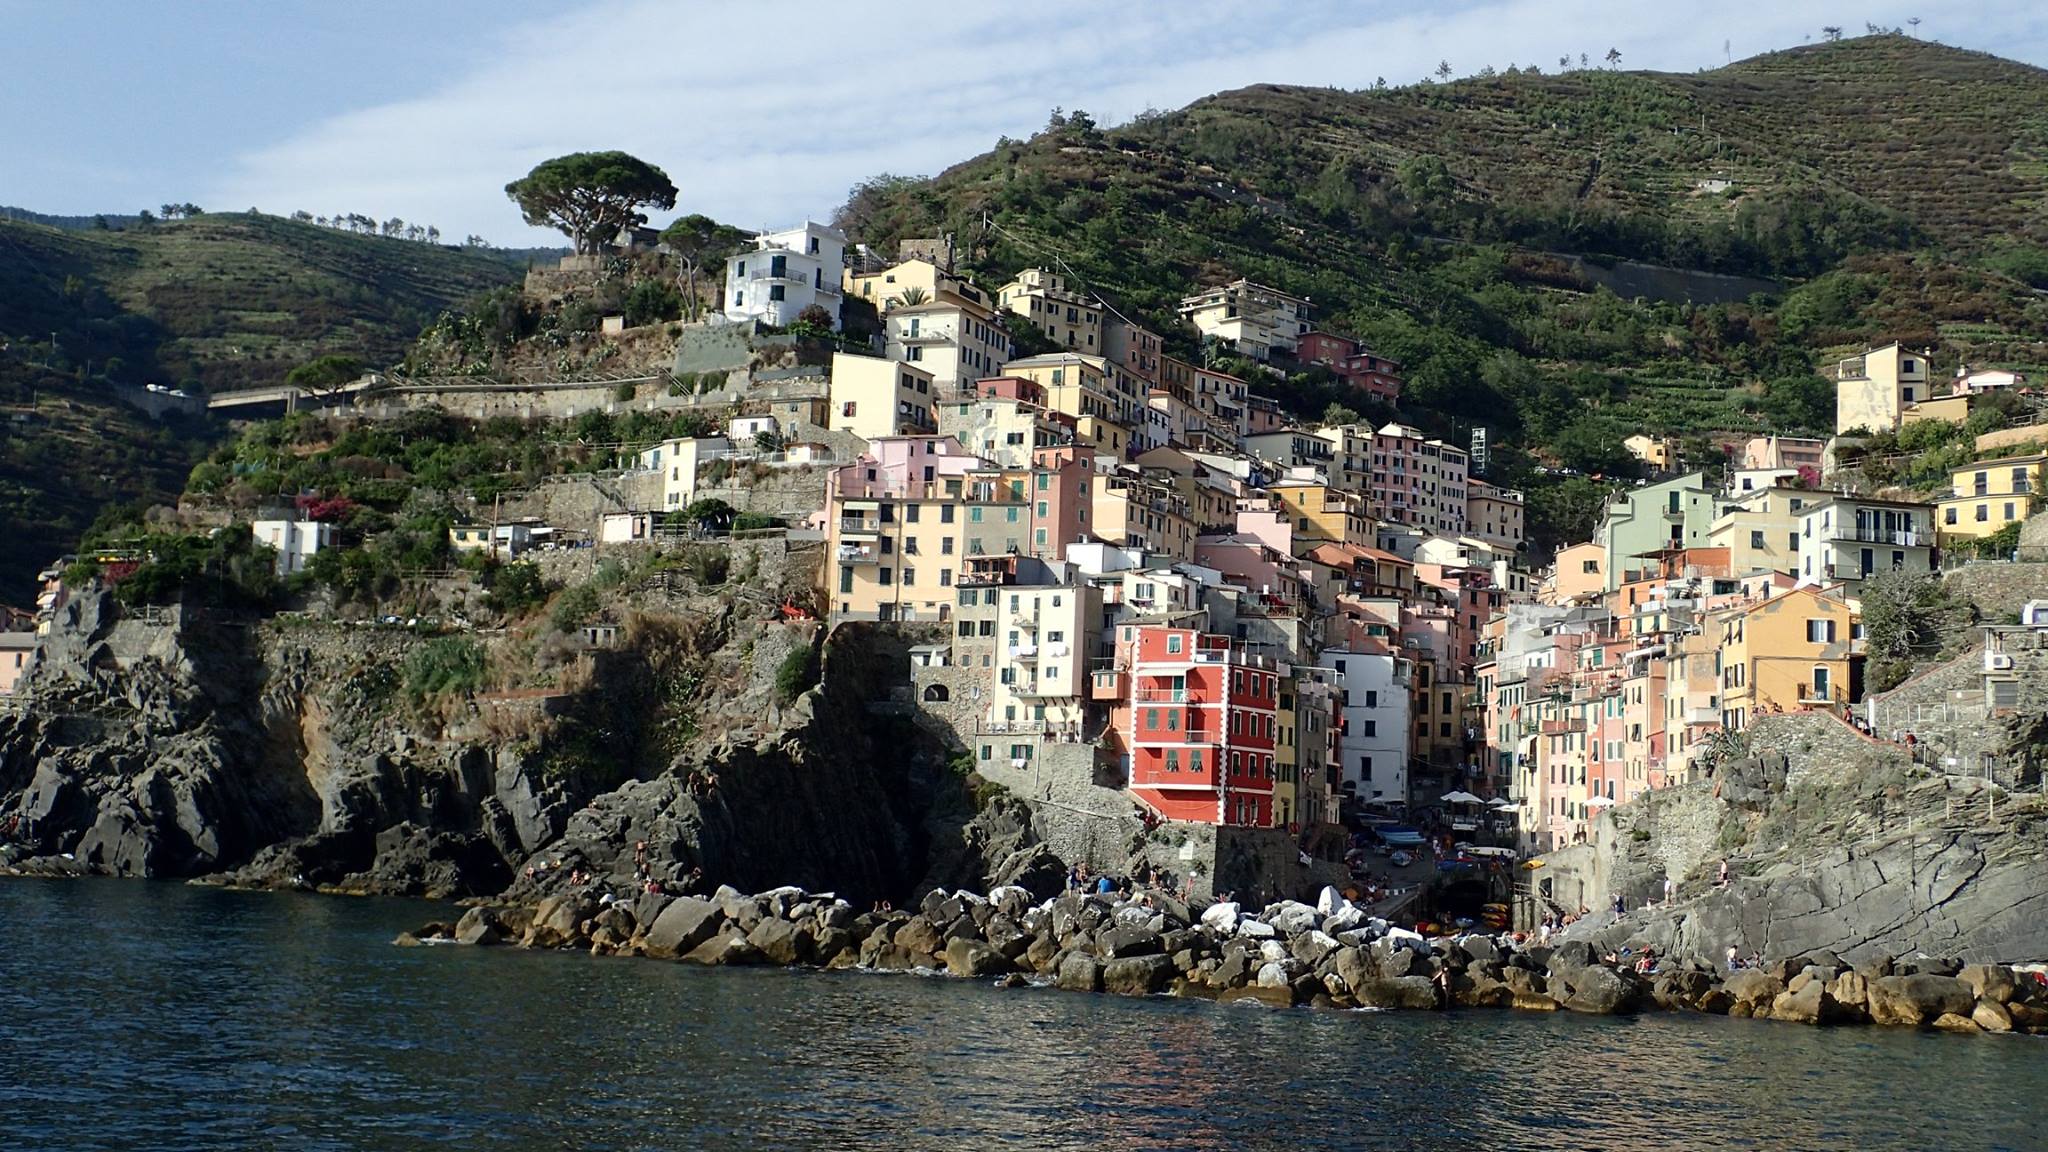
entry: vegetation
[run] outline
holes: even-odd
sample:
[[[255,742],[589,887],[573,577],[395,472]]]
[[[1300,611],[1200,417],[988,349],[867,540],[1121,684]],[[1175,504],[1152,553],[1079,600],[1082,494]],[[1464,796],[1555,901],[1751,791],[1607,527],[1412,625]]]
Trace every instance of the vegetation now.
[[[643,206],[673,209],[677,190],[662,170],[621,151],[570,154],[542,162],[525,176],[506,185],[506,193],[520,208],[526,224],[554,228],[569,236],[578,254],[596,253],[627,227],[644,224],[647,218],[637,210]]]
[[[775,681],[777,694],[782,703],[789,704],[818,683],[820,673],[817,652],[807,645],[790,651],[778,666]]]
[[[1173,308],[1190,287],[1242,275],[1312,298],[1321,327],[1355,336],[1403,366],[1402,417],[1456,443],[1484,424],[1495,448],[1490,479],[1530,491],[1532,536],[1563,537],[1585,499],[1536,499],[1544,466],[1612,478],[1634,471],[1617,446],[1628,434],[1830,433],[1833,387],[1816,370],[1836,353],[1894,339],[1937,347],[1948,363],[2032,365],[2048,359],[2048,301],[2027,289],[2048,247],[2048,221],[2028,207],[2048,192],[2048,168],[2032,159],[2044,74],[2022,65],[1895,36],[1874,36],[1777,53],[1698,75],[1516,69],[1465,81],[1355,92],[1259,85],[1106,130],[1082,113],[1057,112],[1045,130],[924,180],[887,176],[857,186],[837,218],[857,240],[886,249],[903,237],[955,232],[976,277],[992,283],[1055,258],[1123,311],[1163,332],[1174,355],[1204,356]],[[1295,413],[1311,419],[1336,402],[1378,418],[1319,369],[1253,379]]]
[[[487,654],[480,643],[467,637],[449,636],[435,638],[410,648],[401,670],[405,693],[416,702],[436,696],[473,693],[484,686],[488,670]]]
[[[1938,575],[1908,573],[1902,570],[1883,570],[1864,580],[1861,590],[1862,615],[1866,652],[1866,694],[1888,691],[1907,679],[1916,663],[1938,656],[1964,636],[1974,620],[1975,610],[1967,600],[1953,595]]]

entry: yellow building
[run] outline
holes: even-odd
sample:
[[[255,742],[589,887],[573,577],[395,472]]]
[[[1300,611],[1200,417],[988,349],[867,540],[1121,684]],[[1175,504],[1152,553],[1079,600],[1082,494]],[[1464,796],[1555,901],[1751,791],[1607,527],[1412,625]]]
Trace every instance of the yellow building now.
[[[824,589],[832,621],[947,620],[955,602],[954,581],[965,555],[969,475],[985,465],[948,436],[885,437],[871,442],[867,454],[828,473],[824,514],[827,537]]]
[[[1834,373],[1837,387],[1836,435],[1858,430],[1876,432],[1900,428],[1906,407],[1934,398],[1936,387],[1928,355],[1893,344],[1839,362]]]
[[[1371,547],[1377,543],[1377,522],[1368,514],[1366,499],[1358,493],[1339,490],[1326,484],[1309,481],[1281,481],[1273,484],[1266,490],[1278,509],[1284,510],[1291,518],[1295,537],[1307,541],[1323,541]]]
[[[2028,518],[2036,496],[2041,490],[2043,465],[2048,456],[2032,455],[1976,463],[1954,470],[1951,477],[1952,495],[1937,501],[1936,529],[1941,545],[1980,539]]]
[[[965,282],[958,278],[948,275],[929,260],[911,259],[874,273],[856,274],[849,268],[842,273],[845,295],[871,301],[880,312],[886,313],[904,302],[904,293],[915,289],[925,303],[935,301],[941,291],[954,291]]]
[[[1105,352],[1102,308],[1095,299],[1070,288],[1062,276],[1034,268],[1024,270],[1013,280],[998,290],[997,303],[1000,308],[1029,320],[1055,342],[1083,355],[1102,356]]]
[[[1205,337],[1212,337],[1230,344],[1239,352],[1263,362],[1275,351],[1292,353],[1310,329],[1310,301],[1246,279],[1241,279],[1180,300],[1178,312]]]
[[[1859,692],[1862,648],[1857,614],[1847,601],[1809,586],[1792,589],[1770,599],[1715,614],[1719,647],[1722,723],[1729,731],[1741,731],[1760,713],[1821,709],[1843,712]]]
[[[1164,554],[1178,561],[1192,561],[1199,531],[1185,499],[1172,482],[1171,475],[1153,470],[1140,471],[1129,468],[1100,474],[1094,484],[1092,502],[1092,534],[1098,539],[1122,546],[1142,548],[1147,553]]]
[[[830,369],[830,429],[849,432],[869,441],[889,436],[926,434],[937,431],[932,374],[914,366],[885,359],[834,352]]]
[[[1726,506],[1708,532],[1708,547],[1728,549],[1730,575],[1761,571],[1797,572],[1799,568],[1800,514],[1824,495],[1801,489],[1770,487],[1749,492]]]
[[[1070,353],[1054,353],[1010,361],[1003,369],[1006,375],[1032,381],[1044,390],[1046,408],[1077,418],[1092,417],[1117,423],[1128,438],[1129,432],[1141,424],[1144,395],[1137,380],[1103,357]]]
[[[1543,582],[1537,595],[1540,602],[1553,605],[1562,605],[1585,600],[1596,600],[1606,593],[1605,548],[1595,540],[1568,546],[1559,550],[1555,557],[1550,575]]]
[[[1679,464],[1679,449],[1677,439],[1668,437],[1654,437],[1644,434],[1637,434],[1624,439],[1623,444],[1625,450],[1657,472],[1677,471]]]

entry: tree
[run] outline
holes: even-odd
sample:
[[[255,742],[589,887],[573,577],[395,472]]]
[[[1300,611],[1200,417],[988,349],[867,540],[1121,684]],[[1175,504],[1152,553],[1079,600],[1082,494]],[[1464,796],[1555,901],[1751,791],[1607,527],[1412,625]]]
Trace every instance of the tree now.
[[[359,378],[363,372],[363,366],[357,359],[344,355],[326,355],[292,369],[286,376],[286,384],[317,395],[331,393]]]
[[[1559,67],[1561,71],[1569,69],[1571,62],[1571,57],[1568,54],[1559,56]]]
[[[1614,68],[1618,63],[1622,55],[1618,48],[1610,47],[1604,58],[1610,69]]]
[[[1441,60],[1439,64],[1435,70],[1435,74],[1439,79],[1446,80],[1451,76],[1453,71],[1452,67],[1447,60]]]
[[[682,266],[682,274],[679,278],[685,315],[692,321],[698,318],[701,306],[698,290],[698,273],[721,263],[744,248],[751,239],[750,233],[722,224],[703,214],[691,214],[679,218],[662,231],[660,239]]]
[[[1333,403],[1327,406],[1321,418],[1324,427],[1355,424],[1362,418],[1357,411],[1340,403]]]
[[[646,216],[637,210],[643,206],[672,209],[678,191],[663,171],[622,151],[571,154],[540,163],[525,176],[506,185],[506,193],[520,208],[525,222],[536,227],[554,227],[570,237],[578,254],[593,254],[628,227],[645,223]]]
[[[1921,22],[1921,17],[1914,16],[1907,19],[1907,23],[1913,30],[1913,34],[1917,35],[1917,30]]]
[[[915,306],[928,302],[928,296],[924,289],[918,286],[911,286],[904,289],[897,299],[902,306]]]
[[[1842,28],[1839,26],[1824,26],[1822,30],[1824,39],[1829,42],[1839,41],[1842,37]]]

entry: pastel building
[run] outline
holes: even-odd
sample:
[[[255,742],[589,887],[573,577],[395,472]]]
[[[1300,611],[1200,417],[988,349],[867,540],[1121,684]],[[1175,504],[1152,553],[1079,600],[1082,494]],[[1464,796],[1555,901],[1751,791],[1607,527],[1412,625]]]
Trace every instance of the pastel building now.
[[[1096,299],[1070,287],[1063,276],[1033,267],[1024,271],[997,291],[997,300],[999,308],[1028,320],[1042,330],[1052,341],[1078,353],[1101,357],[1105,351],[1103,310]]]
[[[941,394],[951,395],[963,386],[984,377],[997,375],[1011,356],[1011,340],[992,310],[978,303],[947,293],[927,302],[894,307],[884,320],[887,358],[911,364],[928,373]]]
[[[1934,397],[1935,383],[1929,356],[1894,343],[1838,362],[1834,374],[1837,392],[1835,432],[1839,435],[1861,430],[1871,432],[1897,429],[1904,421],[1905,409]]]
[[[825,589],[831,620],[946,621],[954,605],[954,583],[963,558],[969,474],[985,465],[948,436],[878,437],[861,457],[828,473],[824,514],[827,537]]]
[[[274,519],[253,521],[250,529],[256,541],[271,548],[275,553],[275,572],[281,576],[294,574],[304,570],[309,559],[321,550],[335,547],[338,541],[337,530],[333,524],[315,521]]]
[[[1838,495],[1809,506],[1801,515],[1798,580],[1806,584],[1855,583],[1884,568],[1923,574],[1935,571],[1935,511],[1931,505]]]
[[[1127,670],[1129,686],[1122,712],[1122,742],[1129,755],[1129,791],[1142,803],[1165,818],[1218,825],[1273,827],[1280,672],[1271,658],[1247,653],[1226,638],[1183,627],[1144,625],[1119,629],[1119,665]]]
[[[844,234],[829,226],[808,221],[799,228],[756,236],[756,247],[727,259],[724,316],[735,322],[754,321],[780,328],[794,323],[805,309],[815,304],[829,313],[834,330],[839,326],[843,298]]]
[[[1206,338],[1221,340],[1253,359],[1266,360],[1275,352],[1294,354],[1302,337],[1310,332],[1310,300],[1242,279],[1180,300],[1178,312]]]
[[[937,430],[933,376],[918,366],[893,360],[833,352],[830,371],[829,415],[831,430],[851,433],[869,441],[885,437],[927,434]]]

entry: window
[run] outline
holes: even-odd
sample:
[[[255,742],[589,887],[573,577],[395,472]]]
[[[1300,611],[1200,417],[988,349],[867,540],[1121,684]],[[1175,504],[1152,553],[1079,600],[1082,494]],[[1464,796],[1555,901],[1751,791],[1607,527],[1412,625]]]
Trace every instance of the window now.
[[[843,404],[842,409],[842,417],[855,417],[857,408],[857,402],[853,401],[848,401]],[[868,480],[874,480],[873,470],[869,470]]]
[[[1989,506],[1985,503],[1980,503],[1975,506],[1974,513],[1974,519],[1978,522],[1987,522],[1989,518]]]
[[[1376,737],[1377,733],[1377,724],[1376,720],[1365,720],[1362,724],[1363,731],[1362,735],[1369,738]]]
[[[1145,729],[1149,731],[1154,731],[1158,729],[1158,720],[1159,714],[1157,709],[1147,709],[1145,712]]]
[[[1360,762],[1361,778],[1364,780],[1372,780],[1373,764],[1371,756],[1360,756]]]
[[[940,522],[944,524],[949,524],[954,522],[955,517],[954,510],[954,506],[950,504],[940,505]],[[947,542],[948,549],[950,552],[950,538]]]
[[[952,569],[941,569],[940,576],[940,585],[943,587],[952,587]]]
[[[1378,694],[1376,690],[1367,690],[1364,694],[1365,698],[1365,702],[1364,706],[1368,708],[1378,708]]]
[[[1836,622],[1831,619],[1809,619],[1807,623],[1807,643],[1834,643],[1836,636]]]
[[[907,587],[914,585],[915,579],[915,572],[914,568],[906,566],[902,571],[902,585]]]
[[[1586,560],[1582,562],[1582,574],[1597,574],[1599,567],[1599,562],[1596,560]]]
[[[784,285],[778,284],[770,285],[769,292],[769,301],[783,301],[786,297],[786,290]]]
[[[1167,749],[1165,763],[1166,771],[1175,773],[1180,772],[1179,753],[1178,749]]]
[[[878,583],[883,586],[888,586],[892,585],[893,575],[892,569],[888,567],[882,567],[878,569]]]
[[[1188,771],[1196,773],[1203,771],[1202,756],[1201,748],[1189,749],[1187,766]]]
[[[1754,549],[1761,549],[1765,547],[1765,533],[1761,530],[1753,530],[1750,534],[1750,547]]]
[[[2009,522],[2015,519],[2015,503],[2009,501],[2004,503],[2003,508],[2003,519]]]
[[[1183,647],[1183,637],[1178,634],[1170,634],[1167,638],[1166,650],[1169,655],[1177,655],[1182,653]]]

